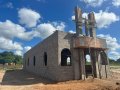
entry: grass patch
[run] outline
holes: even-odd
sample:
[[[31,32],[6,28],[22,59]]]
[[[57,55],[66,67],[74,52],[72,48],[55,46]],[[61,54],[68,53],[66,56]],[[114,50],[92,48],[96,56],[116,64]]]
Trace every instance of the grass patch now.
[[[11,70],[22,69],[23,66],[20,64],[16,64],[18,65],[0,65],[0,70]]]

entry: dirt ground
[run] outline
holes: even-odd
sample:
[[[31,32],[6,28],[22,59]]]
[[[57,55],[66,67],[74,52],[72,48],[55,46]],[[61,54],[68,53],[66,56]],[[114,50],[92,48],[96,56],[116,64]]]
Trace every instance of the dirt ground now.
[[[0,70],[0,90],[120,90],[120,68],[112,68],[112,72],[111,76],[112,75],[111,79],[104,80],[96,79],[91,78],[91,77],[84,81],[82,80],[76,80],[63,82],[59,82],[59,83],[51,81],[46,79],[32,74],[27,72],[25,72],[22,70],[8,70],[6,71]]]

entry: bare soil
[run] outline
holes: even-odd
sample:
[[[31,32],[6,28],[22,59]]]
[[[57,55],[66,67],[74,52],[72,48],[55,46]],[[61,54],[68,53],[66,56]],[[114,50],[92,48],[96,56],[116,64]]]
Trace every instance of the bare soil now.
[[[94,79],[91,77],[90,77],[86,80],[85,81],[81,80],[77,80],[62,82],[54,82],[38,76],[32,74],[27,72],[25,72],[22,70],[11,70],[3,71],[5,70],[0,70],[0,90],[120,90],[120,68],[113,68],[111,69],[112,73],[112,77],[109,79],[103,79],[105,80],[98,79]]]

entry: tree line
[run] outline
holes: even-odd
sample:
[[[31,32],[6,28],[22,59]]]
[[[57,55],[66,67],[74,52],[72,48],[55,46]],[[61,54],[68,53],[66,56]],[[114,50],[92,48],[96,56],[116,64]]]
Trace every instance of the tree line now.
[[[16,55],[12,52],[4,51],[5,52],[1,52],[0,55],[0,64],[2,64],[9,63],[7,64],[13,63],[18,64],[22,64],[22,56]]]
[[[112,59],[109,59],[109,63],[113,65],[120,65],[120,58],[116,60]]]

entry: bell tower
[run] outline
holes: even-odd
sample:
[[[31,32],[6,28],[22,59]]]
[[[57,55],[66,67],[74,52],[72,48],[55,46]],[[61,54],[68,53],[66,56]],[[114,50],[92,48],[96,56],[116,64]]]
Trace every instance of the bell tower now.
[[[81,36],[83,32],[82,31],[82,11],[79,7],[75,7],[75,17],[76,29],[76,34],[77,36]]]

